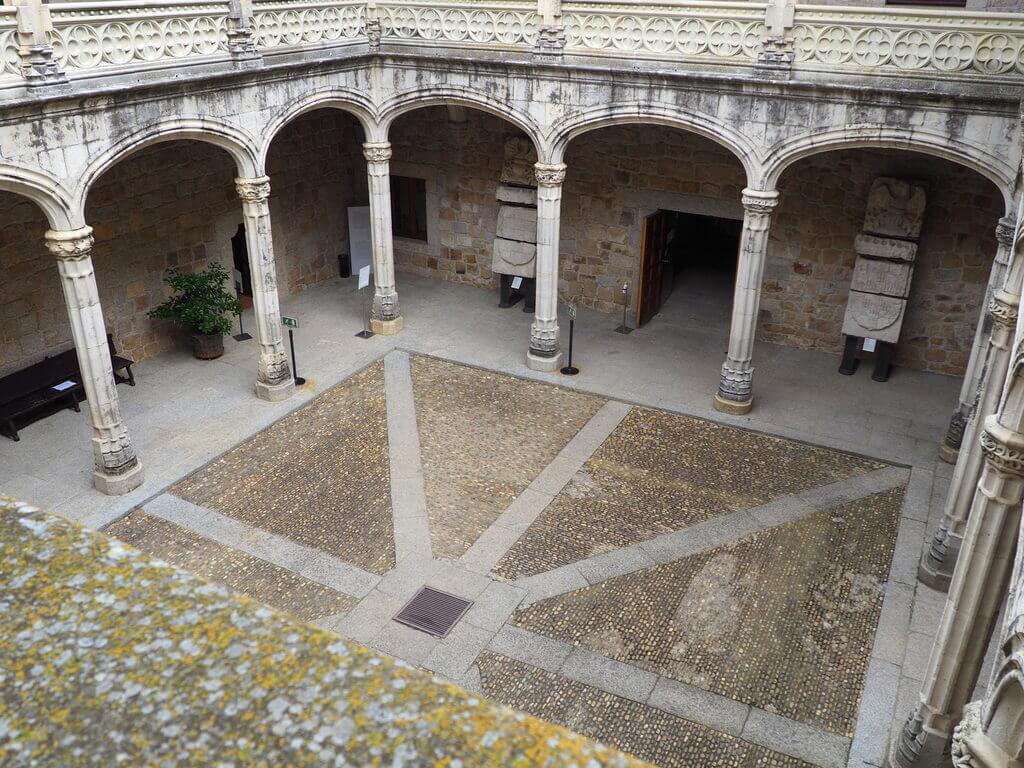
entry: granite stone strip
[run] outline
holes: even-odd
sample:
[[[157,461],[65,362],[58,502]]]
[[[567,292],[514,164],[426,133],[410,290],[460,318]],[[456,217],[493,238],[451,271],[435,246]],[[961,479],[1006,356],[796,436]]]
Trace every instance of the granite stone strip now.
[[[857,720],[857,724],[848,759],[847,768],[860,768],[865,765],[882,766],[886,764],[888,737],[895,710],[900,678],[899,665],[874,657],[869,664]]]
[[[381,577],[363,570],[319,550],[299,544],[286,538],[252,527],[235,519],[198,506],[170,494],[164,494],[144,504],[145,512],[184,527],[222,544],[247,553],[341,592],[361,599],[379,582]]]
[[[488,650],[518,661],[547,670],[614,695],[644,704],[721,732],[730,734],[788,756],[814,763],[822,768],[843,768],[850,745],[850,739],[733,700],[723,696],[628,665],[571,645],[513,626],[506,626],[488,642]]]
[[[817,728],[753,707],[740,736],[745,740],[826,768],[845,768],[851,742],[848,738],[823,731]]]
[[[488,573],[511,548],[522,534],[536,519],[615,429],[632,407],[617,401],[607,401],[566,445],[555,458],[479,537],[461,559],[462,564],[473,570]]]
[[[384,357],[384,373],[387,409],[389,454],[391,474],[392,502],[396,557],[399,561],[410,555],[431,556],[431,544],[418,431],[409,356],[406,352],[395,350]]]
[[[602,582],[608,579],[648,568],[729,544],[766,529],[798,520],[832,506],[896,487],[907,481],[908,470],[898,467],[886,467],[861,476],[856,476],[801,493],[776,499],[762,506],[727,514],[626,547],[605,553],[542,573],[517,579],[514,584],[529,591],[524,605]]]

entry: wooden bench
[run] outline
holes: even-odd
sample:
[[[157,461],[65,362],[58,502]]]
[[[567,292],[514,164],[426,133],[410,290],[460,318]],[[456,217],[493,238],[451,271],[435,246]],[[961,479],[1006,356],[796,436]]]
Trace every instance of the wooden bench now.
[[[65,408],[79,411],[79,401],[85,397],[76,351],[70,350],[49,357],[0,379],[0,433],[15,441],[19,440],[18,429]],[[131,367],[133,361],[117,354],[114,345],[112,335],[108,334],[107,339],[112,361],[115,381],[121,383],[135,384]],[[67,387],[57,388],[67,382]],[[122,370],[126,375],[119,375]]]

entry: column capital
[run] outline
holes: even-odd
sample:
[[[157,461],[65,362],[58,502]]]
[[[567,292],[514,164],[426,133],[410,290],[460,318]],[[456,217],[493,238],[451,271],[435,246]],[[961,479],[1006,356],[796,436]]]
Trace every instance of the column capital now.
[[[235,184],[237,192],[242,201],[248,203],[257,203],[265,201],[270,197],[270,179],[266,176],[251,178],[235,178]]]
[[[997,289],[993,294],[989,306],[989,313],[995,323],[1003,326],[1011,331],[1016,328],[1019,304],[1017,297],[1001,289]]]
[[[1008,248],[1012,248],[1014,242],[1015,226],[1015,221],[1013,216],[1004,216],[999,221],[995,229],[995,236],[999,245]]]
[[[757,190],[746,188],[742,191],[741,201],[746,212],[754,214],[771,214],[774,209],[778,204],[779,194],[777,190]]]
[[[392,147],[388,140],[383,142],[367,142],[363,144],[363,154],[367,162],[372,162],[379,163],[389,161],[392,156]]]
[[[563,183],[566,176],[567,166],[563,163],[554,164],[538,162],[534,167],[536,180],[539,186],[548,187],[560,186]]]
[[[46,232],[45,237],[46,248],[60,260],[76,260],[89,257],[94,243],[92,227],[87,226],[74,230],[50,230]]]
[[[986,419],[985,427],[980,436],[980,440],[986,461],[1002,474],[1024,478],[1024,435],[1009,429],[998,422],[997,415],[993,414]]]

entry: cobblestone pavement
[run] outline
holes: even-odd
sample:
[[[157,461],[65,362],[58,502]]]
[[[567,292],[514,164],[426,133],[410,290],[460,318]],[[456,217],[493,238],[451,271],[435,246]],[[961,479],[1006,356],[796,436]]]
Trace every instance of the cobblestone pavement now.
[[[194,473],[108,528],[110,533],[172,562],[468,687],[662,765],[698,767],[846,766],[888,584],[908,471],[838,451],[394,350],[386,362],[371,365]],[[445,639],[436,638],[392,621],[395,614],[424,585],[451,592],[475,603]],[[396,561],[395,541],[405,542]]]
[[[383,364],[378,361],[210,463],[170,489],[175,496],[308,546],[315,547],[372,572],[383,574],[395,565],[391,508],[386,406],[383,381]]]
[[[852,733],[892,555],[903,497],[902,487],[817,513],[797,522],[769,529],[732,544],[534,604],[514,614],[511,622],[532,631],[581,645],[600,654],[848,737]]]
[[[835,451],[666,412],[635,407],[499,564],[497,574],[510,579],[541,572],[689,526],[720,514],[752,508],[779,497],[884,467],[881,463]]]
[[[414,357],[411,365],[432,545],[436,554],[448,558],[460,557],[493,521],[531,482],[605,402],[600,398],[427,357]]]
[[[105,532],[147,553],[205,578],[222,584],[238,592],[305,621],[312,621],[322,617],[350,610],[357,602],[354,598],[296,574],[291,571],[211,540],[178,525],[147,514],[142,510],[136,510],[107,528]]]
[[[544,719],[567,727],[581,734],[609,743],[642,760],[668,768],[802,768],[811,764],[772,751],[659,710],[496,654],[484,651],[478,661],[483,692],[508,706],[526,711]]]

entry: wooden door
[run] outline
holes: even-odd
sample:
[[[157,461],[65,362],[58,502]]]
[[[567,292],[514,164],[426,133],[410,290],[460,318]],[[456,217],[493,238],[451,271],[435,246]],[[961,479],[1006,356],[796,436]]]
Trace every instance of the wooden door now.
[[[665,212],[659,211],[644,218],[642,234],[640,280],[637,294],[638,298],[636,316],[637,327],[641,327],[657,314],[661,307],[662,289],[662,264],[667,238],[667,216]]]

